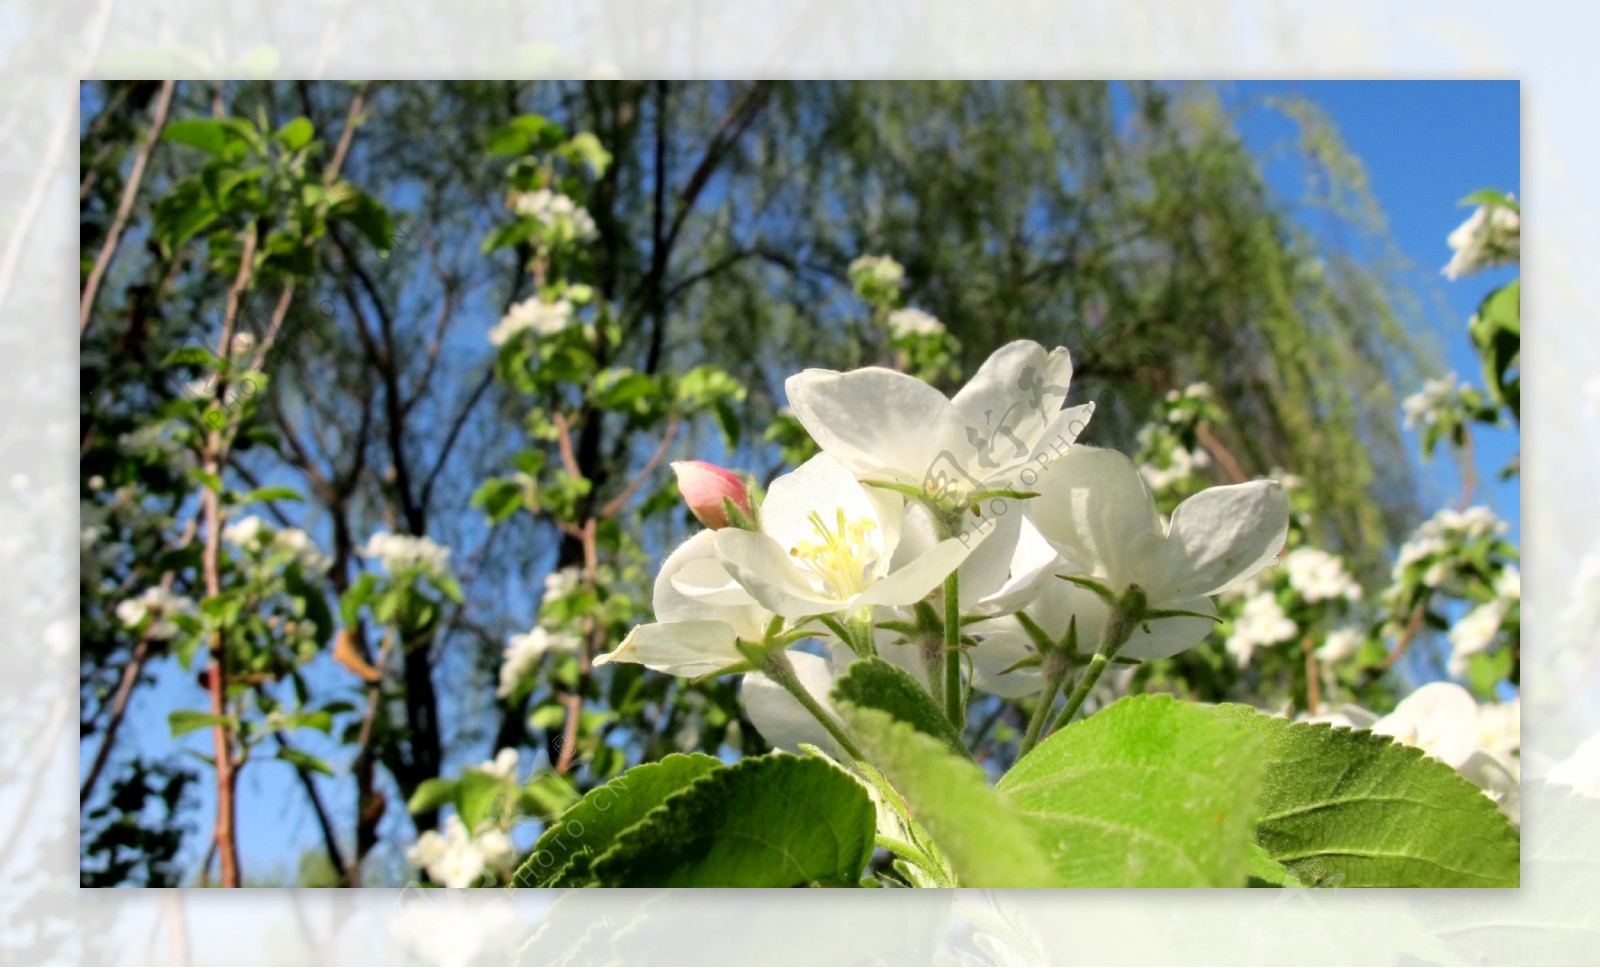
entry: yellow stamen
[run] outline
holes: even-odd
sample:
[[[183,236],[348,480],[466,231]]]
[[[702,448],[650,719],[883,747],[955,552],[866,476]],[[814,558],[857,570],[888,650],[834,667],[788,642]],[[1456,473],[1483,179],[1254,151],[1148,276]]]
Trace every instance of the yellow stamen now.
[[[876,530],[876,522],[869,519],[846,520],[844,509],[836,509],[836,519],[831,528],[818,511],[813,511],[808,518],[819,541],[800,541],[790,552],[800,563],[818,577],[841,599],[852,597],[865,589],[870,569],[876,561],[876,550],[869,541],[869,535]]]

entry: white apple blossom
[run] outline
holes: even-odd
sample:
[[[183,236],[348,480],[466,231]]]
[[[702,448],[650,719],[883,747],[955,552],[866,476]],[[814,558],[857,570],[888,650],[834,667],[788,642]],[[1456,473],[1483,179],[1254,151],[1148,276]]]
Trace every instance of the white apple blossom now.
[[[488,338],[491,345],[500,346],[524,330],[530,330],[539,336],[550,336],[564,331],[574,324],[573,305],[565,299],[547,303],[542,297],[536,295],[512,305],[497,325],[490,329]]]
[[[1234,629],[1225,642],[1226,650],[1241,667],[1249,664],[1256,648],[1286,641],[1298,634],[1299,626],[1284,612],[1275,595],[1270,592],[1261,592],[1247,599],[1234,625]]]
[[[875,606],[908,606],[922,599],[959,566],[978,542],[949,537],[910,560],[896,559],[905,505],[899,494],[860,485],[845,467],[824,452],[772,483],[760,512],[760,532],[729,528],[713,531],[713,543],[722,569],[696,565],[675,584],[679,591],[712,602],[735,582],[752,600],[791,621],[819,615],[850,616]]]
[[[504,832],[496,828],[485,829],[475,836],[468,833],[459,816],[451,815],[445,820],[442,834],[426,830],[406,853],[407,860],[427,872],[430,879],[446,888],[466,888],[484,883],[486,871],[505,871],[515,857],[514,845]]]
[[[568,566],[551,571],[544,579],[544,592],[543,601],[548,602],[566,597],[577,590],[582,580],[581,570],[575,566]]]
[[[475,769],[479,772],[505,780],[515,781],[519,779],[518,767],[519,761],[519,755],[518,750],[512,747],[506,747],[498,751],[494,758],[479,764]]]
[[[450,549],[439,545],[426,536],[416,536],[378,532],[371,536],[360,553],[365,557],[378,559],[391,575],[398,575],[415,568],[423,575],[435,578],[449,577],[448,562]]]
[[[1290,586],[1309,604],[1334,599],[1357,600],[1361,598],[1362,589],[1345,569],[1341,559],[1320,549],[1303,545],[1288,553],[1283,562]]]
[[[1115,451],[1077,445],[1044,469],[1026,513],[1042,535],[1082,572],[1119,594],[1136,585],[1143,591],[1149,609],[1212,614],[1210,596],[1248,578],[1272,563],[1284,544],[1288,523],[1288,506],[1282,487],[1270,480],[1207,489],[1178,505],[1169,523],[1163,523],[1145,483],[1127,457]],[[1142,660],[1167,657],[1199,643],[1211,623],[1187,617],[1154,621],[1151,629],[1164,625],[1170,630],[1143,643],[1133,638],[1121,654]]]
[[[332,564],[332,559],[321,551],[307,532],[297,528],[281,528],[274,534],[272,544],[276,547],[290,550],[295,561],[299,563],[303,571],[312,574],[321,574],[327,572]]]
[[[1452,280],[1486,269],[1505,264],[1514,264],[1520,260],[1520,215],[1516,209],[1504,206],[1479,206],[1466,221],[1449,234],[1447,241],[1454,254],[1442,272]]]
[[[1451,674],[1458,677],[1464,675],[1467,669],[1467,661],[1470,656],[1487,650],[1493,643],[1506,616],[1507,605],[1504,600],[1497,599],[1479,605],[1454,624],[1447,635],[1453,650],[1448,664]]]
[[[1185,481],[1192,475],[1210,465],[1211,461],[1210,454],[1203,450],[1191,451],[1181,446],[1174,446],[1168,451],[1166,467],[1147,462],[1140,465],[1139,472],[1153,491],[1160,491]]]
[[[887,324],[891,337],[898,340],[913,336],[923,337],[940,335],[946,331],[944,325],[935,317],[921,310],[913,308],[903,308],[891,312],[887,318]]]
[[[259,516],[250,515],[241,518],[224,527],[223,532],[223,539],[229,543],[242,548],[254,548],[261,539],[270,536],[270,530]]]
[[[1454,397],[1457,386],[1457,375],[1452,371],[1444,377],[1426,381],[1421,390],[1402,401],[1404,416],[1404,427],[1431,426],[1438,421],[1441,411]]]
[[[536,627],[527,633],[510,636],[500,665],[497,696],[501,698],[511,695],[547,652],[577,652],[582,642],[574,635],[564,632],[550,632],[542,627]]]
[[[598,233],[591,214],[567,195],[547,189],[539,189],[531,192],[519,192],[512,195],[508,204],[512,211],[519,216],[531,219],[555,231],[565,240],[581,242],[592,240]]]
[[[862,481],[886,481],[920,489],[935,497],[962,500],[977,492],[993,489],[1031,490],[1043,466],[1069,449],[1093,413],[1092,403],[1062,410],[1073,370],[1069,353],[1062,347],[1048,353],[1036,343],[1018,340],[996,350],[955,398],[948,398],[923,380],[888,369],[870,367],[845,372],[811,369],[790,377],[785,386],[794,414],[823,451]]]
[[[1364,640],[1364,636],[1359,630],[1351,628],[1340,628],[1329,634],[1323,644],[1316,649],[1316,656],[1322,663],[1335,664],[1344,662],[1356,657]]]
[[[120,602],[114,611],[118,619],[126,628],[136,628],[148,618],[149,622],[144,631],[146,637],[155,641],[169,640],[176,637],[182,629],[170,619],[174,616],[195,616],[199,614],[194,602],[189,598],[158,586],[152,586],[138,596]]]
[[[865,289],[891,290],[898,292],[904,281],[904,268],[890,256],[863,255],[853,260],[848,267],[847,274],[859,292]]]

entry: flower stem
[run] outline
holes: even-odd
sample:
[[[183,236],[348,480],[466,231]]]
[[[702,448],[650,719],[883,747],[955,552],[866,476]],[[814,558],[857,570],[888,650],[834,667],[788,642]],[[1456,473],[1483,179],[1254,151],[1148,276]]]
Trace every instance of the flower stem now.
[[[1104,626],[1101,645],[1075,686],[1051,731],[1062,728],[1071,721],[1106,668],[1125,644],[1146,615],[1146,597],[1137,586],[1130,586],[1107,616]]]
[[[1110,661],[1103,653],[1098,653],[1092,657],[1088,666],[1078,680],[1073,691],[1069,696],[1065,706],[1052,727],[1051,732],[1061,728],[1068,724],[1081,706]]]
[[[835,719],[809,692],[799,680],[786,653],[779,649],[766,659],[764,672],[792,695],[800,705],[816,719],[847,754],[854,760],[866,760]]]
[[[1049,718],[1049,713],[1062,686],[1064,680],[1056,675],[1046,679],[1044,690],[1039,699],[1038,704],[1031,718],[1017,755],[1018,761],[1028,754],[1037,743],[1044,725]]]
[[[959,732],[965,728],[965,707],[961,681],[959,581],[957,572],[953,571],[944,581],[945,607],[944,634],[945,638],[944,699],[947,716]]]

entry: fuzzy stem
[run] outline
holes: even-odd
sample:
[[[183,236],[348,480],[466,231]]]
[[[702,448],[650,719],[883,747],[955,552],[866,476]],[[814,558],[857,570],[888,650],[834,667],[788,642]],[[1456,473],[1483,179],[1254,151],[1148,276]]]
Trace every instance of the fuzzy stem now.
[[[827,730],[830,735],[853,760],[864,761],[865,759],[834,718],[805,688],[798,678],[789,659],[783,650],[777,650],[767,657],[764,670],[769,677],[787,691]]]
[[[957,572],[953,571],[944,581],[945,612],[944,631],[944,700],[947,716],[959,732],[965,728],[965,706],[961,680],[959,581]]]
[[[1037,743],[1045,723],[1049,718],[1049,713],[1062,686],[1064,677],[1058,676],[1049,676],[1037,706],[1031,718],[1017,755],[1019,761],[1029,753]]]

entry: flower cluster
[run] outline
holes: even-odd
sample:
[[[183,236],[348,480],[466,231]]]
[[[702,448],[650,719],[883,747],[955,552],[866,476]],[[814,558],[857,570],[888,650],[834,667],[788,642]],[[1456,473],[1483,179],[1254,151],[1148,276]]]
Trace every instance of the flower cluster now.
[[[452,815],[445,820],[443,834],[430,830],[424,832],[406,854],[407,860],[418,867],[426,870],[430,879],[448,888],[467,888],[481,883],[488,871],[503,872],[508,870],[516,855],[515,847],[507,834],[496,827],[487,827],[474,834],[469,832],[459,817]]]
[[[1290,586],[1304,601],[1311,603],[1336,599],[1354,601],[1362,598],[1362,588],[1345,569],[1343,561],[1337,556],[1310,546],[1301,546],[1288,553],[1284,559],[1284,567]]]
[[[176,617],[197,617],[199,613],[195,603],[189,598],[159,586],[146,589],[141,595],[120,602],[114,610],[118,619],[126,628],[137,628],[147,621],[143,634],[152,641],[161,641],[173,639],[182,631],[178,623],[172,621]]]
[[[1385,594],[1385,601],[1397,601],[1418,584],[1428,589],[1451,589],[1463,572],[1470,568],[1483,545],[1506,534],[1510,526],[1481,504],[1461,511],[1450,508],[1442,509],[1420,526],[1400,548],[1392,572],[1392,584]]]
[[[548,189],[513,193],[508,202],[508,208],[518,216],[532,220],[546,230],[554,241],[561,244],[590,241],[597,236],[596,224],[588,211],[568,196]]]
[[[576,652],[581,645],[578,637],[566,632],[551,632],[540,626],[536,626],[530,632],[510,636],[502,658],[498,680],[497,697],[504,698],[512,696],[525,683],[544,655],[549,652]]]
[[[827,711],[829,686],[842,667],[859,656],[878,655],[905,668],[954,711],[963,708],[962,672],[973,687],[1011,696],[1059,686],[1074,661],[1138,660],[1168,657],[1200,643],[1214,625],[1210,596],[1271,564],[1284,543],[1288,514],[1283,490],[1271,480],[1209,489],[1185,501],[1164,521],[1134,463],[1118,452],[1075,444],[1093,406],[1064,407],[1071,376],[1070,355],[1021,340],[998,349],[953,399],[906,373],[872,367],[846,372],[808,370],[787,381],[788,402],[822,452],[774,481],[750,518],[698,533],[670,555],[658,575],[654,596],[656,622],[637,627],[596,665],[629,661],[683,677],[744,673],[743,701],[753,723],[774,746],[813,743],[838,754],[848,743]],[[705,488],[728,508],[748,499],[732,475]],[[807,640],[823,642],[832,660],[790,648]],[[858,263],[863,278],[882,263]]]
[[[1498,266],[1517,263],[1520,259],[1520,215],[1512,196],[1507,195],[1506,204],[1480,205],[1467,220],[1449,235],[1447,241],[1454,254],[1442,272],[1450,280]]]
[[[904,268],[890,256],[864,255],[853,260],[848,267],[848,276],[853,288],[862,299],[872,305],[894,305],[899,299],[904,280]]]
[[[256,552],[282,551],[287,553],[288,558],[298,563],[306,574],[324,574],[332,566],[332,560],[320,550],[309,534],[298,528],[273,529],[257,516],[249,515],[236,520],[223,528],[223,539],[229,543],[247,551]]]
[[[946,332],[944,325],[936,318],[923,310],[912,308],[902,308],[891,312],[886,319],[891,339],[897,341],[921,337],[939,336]]]
[[[1211,386],[1197,381],[1181,391],[1174,389],[1166,394],[1157,420],[1141,427],[1137,435],[1136,457],[1141,475],[1159,500],[1169,499],[1192,487],[1212,464],[1212,455],[1199,444],[1198,435],[1201,424],[1215,420],[1220,415],[1215,408]]]
[[[547,303],[541,296],[536,295],[512,305],[508,311],[490,331],[488,337],[491,344],[498,347],[523,332],[530,331],[541,337],[554,335],[572,327],[574,320],[572,304],[566,298]]]
[[[449,576],[448,560],[451,550],[437,544],[427,537],[378,532],[370,537],[360,553],[365,557],[378,559],[392,577],[412,573],[434,579],[441,579]]]
[[[1453,402],[1457,389],[1457,375],[1453,372],[1443,377],[1426,381],[1421,390],[1402,401],[1405,427],[1431,426],[1439,422],[1444,411]]]

